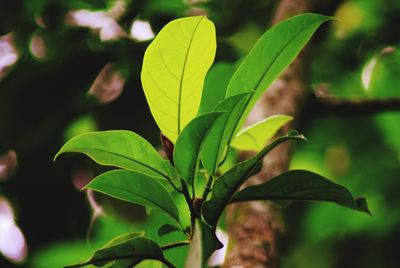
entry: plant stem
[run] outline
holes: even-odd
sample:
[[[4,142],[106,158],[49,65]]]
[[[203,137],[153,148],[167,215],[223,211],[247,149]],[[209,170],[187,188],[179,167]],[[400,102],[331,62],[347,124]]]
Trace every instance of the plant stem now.
[[[195,221],[196,217],[199,217],[197,212],[195,208],[194,209],[193,201],[190,196],[186,183],[182,180],[182,191],[189,208],[190,212],[191,222],[191,230],[195,229],[194,228]]]
[[[167,250],[178,247],[184,246],[189,244],[190,242],[188,240],[184,240],[184,241],[175,242],[173,243],[167,244],[163,246],[161,246],[162,251],[163,250]]]

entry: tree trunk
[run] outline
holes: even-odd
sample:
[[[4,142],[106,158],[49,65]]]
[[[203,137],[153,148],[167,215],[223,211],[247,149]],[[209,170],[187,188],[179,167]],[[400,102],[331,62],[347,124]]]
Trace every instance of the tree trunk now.
[[[227,211],[227,220],[229,239],[228,252],[224,267],[247,267],[251,268],[266,267],[278,267],[278,261],[277,242],[279,234],[283,232],[284,228],[280,210],[268,202],[247,202],[230,205]],[[308,54],[306,48],[271,87],[264,94],[256,104],[247,121],[248,125],[275,114],[282,114],[291,115],[295,117],[299,115],[305,98],[305,88],[307,84]],[[257,184],[264,182],[288,169],[291,147],[290,143],[283,143],[276,148],[264,159],[263,170],[247,182],[245,186]],[[309,12],[314,9],[312,0],[280,0],[273,21],[273,25],[284,19],[300,13]],[[284,133],[290,128],[286,127]],[[241,157],[249,157],[248,154]]]

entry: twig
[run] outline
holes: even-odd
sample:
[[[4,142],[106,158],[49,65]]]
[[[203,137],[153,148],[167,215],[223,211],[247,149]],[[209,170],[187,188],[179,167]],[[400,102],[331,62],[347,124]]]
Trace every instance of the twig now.
[[[162,251],[163,250],[167,250],[178,247],[188,245],[190,242],[187,240],[183,241],[181,241],[168,244],[167,244],[163,246],[161,246]]]

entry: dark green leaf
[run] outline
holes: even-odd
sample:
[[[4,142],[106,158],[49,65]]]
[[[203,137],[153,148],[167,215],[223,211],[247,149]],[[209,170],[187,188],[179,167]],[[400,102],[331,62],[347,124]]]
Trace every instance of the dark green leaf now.
[[[279,175],[265,183],[258,185],[246,188],[234,195],[231,202],[249,201],[256,200],[272,200],[295,201],[325,201],[337,203],[338,205],[365,212],[370,214],[366,202],[365,198],[354,198],[350,192],[344,187],[332,182],[325,178],[309,171],[301,170],[292,170]]]
[[[182,230],[178,227],[173,225],[167,224],[165,224],[161,226],[158,230],[158,232],[157,232],[160,237],[170,233],[173,232],[180,231]]]
[[[224,100],[226,92],[227,87],[232,76],[234,72],[234,67],[229,63],[222,62],[214,64],[208,72],[206,77],[199,109],[198,114],[203,114],[211,112],[215,109],[220,102]]]
[[[189,254],[186,263],[185,268],[200,268],[207,267],[207,263],[208,259],[214,251],[223,247],[222,243],[218,239],[213,231],[207,224],[202,221],[196,220],[195,228],[193,238],[189,250]]]
[[[237,131],[244,121],[253,106],[257,100],[279,75],[294,59],[311,37],[316,30],[322,23],[332,19],[331,17],[314,14],[303,14],[288,19],[276,25],[266,32],[261,37],[234,74],[228,86],[226,97],[244,93],[252,93],[248,98],[248,104],[243,110],[239,120],[235,123]]]
[[[55,160],[60,154],[72,152],[85,154],[101,165],[113,166],[146,174],[154,177],[172,180],[175,182],[175,185],[179,185],[179,180],[168,162],[163,159],[150,143],[140,136],[133,132],[120,130],[116,131],[106,131],[86,133],[73,138],[64,145],[56,155]]]
[[[211,128],[209,133],[204,143],[204,147],[202,153],[202,162],[205,168],[209,173],[213,174],[217,171],[218,165],[223,155],[226,151],[228,143],[235,130],[236,125],[232,123],[235,122],[234,118],[239,118],[242,110],[243,110],[248,94],[242,94],[233,96],[226,99],[217,106],[215,110],[219,112],[227,112],[219,117],[216,121]]]
[[[126,260],[139,261],[135,263],[137,264],[141,260],[150,259],[164,261],[165,259],[162,252],[161,248],[153,241],[142,237],[138,237],[118,244],[105,247],[95,252],[92,258],[88,261],[84,263],[76,265],[68,266],[69,267],[82,267],[87,265],[92,264],[97,267],[100,267],[115,260]]]
[[[253,157],[236,165],[216,180],[212,190],[211,198],[204,203],[202,210],[203,218],[212,226],[216,226],[217,223],[220,216],[234,194],[247,179],[259,171],[263,157],[274,148],[281,143],[290,139],[297,140],[304,140],[304,137],[296,132],[292,132],[287,135],[278,138]]]
[[[103,245],[102,249],[125,243],[135,238],[139,237],[143,237],[144,233],[145,232],[140,232],[142,233],[132,233],[124,234],[115,238],[110,241],[104,246]],[[122,259],[124,260],[119,260],[115,261],[112,265],[109,266],[109,268],[129,268],[141,262],[144,259]]]
[[[178,210],[171,196],[163,185],[153,178],[144,174],[127,170],[112,170],[114,171],[107,172],[97,177],[87,185],[86,184],[85,188],[94,190],[111,196],[115,198],[152,208],[159,209],[179,222]]]
[[[174,150],[173,157],[176,168],[181,177],[189,183],[192,184],[194,179],[199,161],[200,155],[203,145],[205,139],[210,128],[216,119],[224,113],[219,112],[215,112],[198,116],[194,119],[186,126],[178,137]]]

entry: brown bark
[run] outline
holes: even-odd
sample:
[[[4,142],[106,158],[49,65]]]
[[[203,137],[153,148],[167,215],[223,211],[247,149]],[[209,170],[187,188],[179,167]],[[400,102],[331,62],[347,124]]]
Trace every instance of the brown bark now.
[[[265,202],[245,202],[228,206],[227,219],[229,239],[228,253],[224,267],[247,267],[251,268],[266,267],[278,267],[277,241],[278,236],[284,229],[279,209]],[[284,114],[296,116],[300,113],[305,97],[305,89],[307,74],[307,53],[303,50],[298,57],[260,99],[249,116],[247,123],[253,123],[261,120],[268,116],[276,114]],[[265,158],[262,171],[247,182],[246,186],[262,183],[288,169],[290,154],[291,143],[286,143],[277,147]],[[301,13],[312,11],[312,0],[280,0],[273,20],[274,24],[288,17]]]

